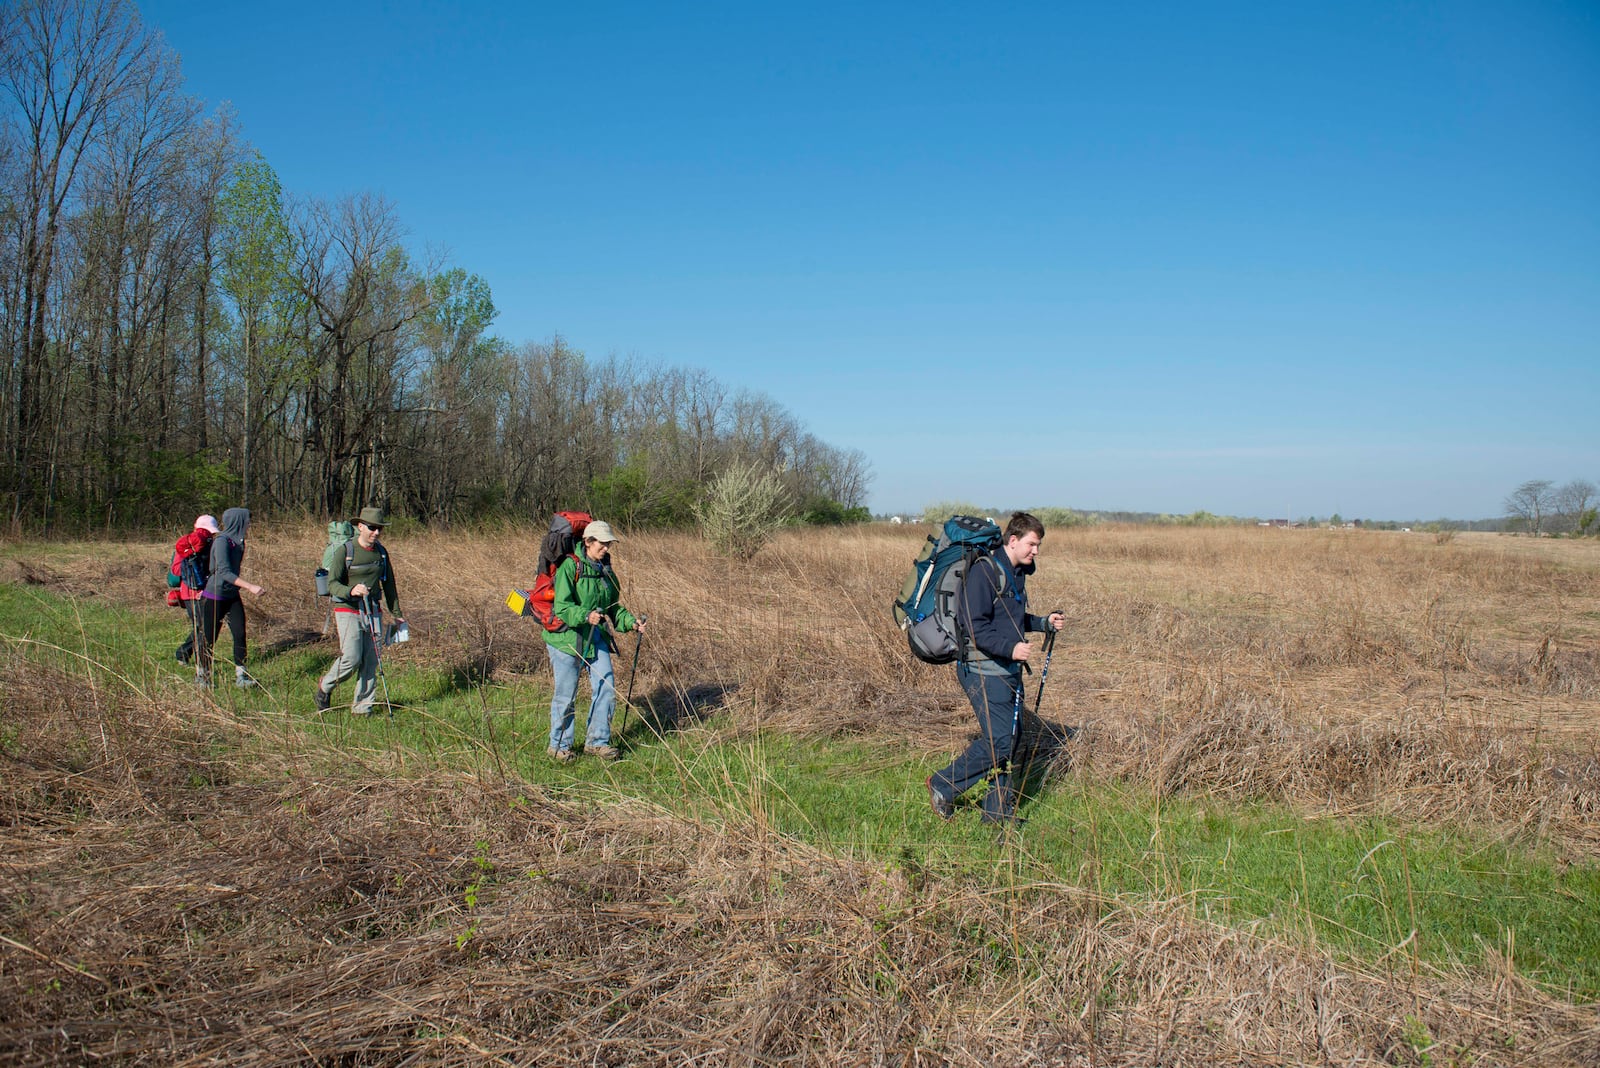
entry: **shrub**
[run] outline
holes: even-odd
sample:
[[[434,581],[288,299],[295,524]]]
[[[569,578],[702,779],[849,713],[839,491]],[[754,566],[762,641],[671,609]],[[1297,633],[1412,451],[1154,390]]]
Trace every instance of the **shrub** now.
[[[615,468],[605,474],[591,479],[589,490],[590,509],[595,515],[608,517],[629,529],[687,524],[694,516],[694,487],[692,483],[653,477],[636,463]]]
[[[923,522],[936,524],[941,523],[953,515],[988,516],[990,512],[970,502],[958,501],[939,501],[928,504],[924,509],[921,517]]]
[[[1092,522],[1091,518],[1071,509],[1058,507],[1040,507],[1031,510],[1031,513],[1043,523],[1047,531],[1085,525]]]
[[[701,532],[720,554],[744,560],[750,560],[783,523],[787,513],[787,504],[781,481],[775,473],[761,470],[758,466],[734,463],[712,480],[704,497],[694,510]]]
[[[867,508],[860,506],[848,508],[840,502],[821,496],[815,496],[808,499],[799,511],[798,522],[809,525],[839,525],[871,521],[871,514]]]

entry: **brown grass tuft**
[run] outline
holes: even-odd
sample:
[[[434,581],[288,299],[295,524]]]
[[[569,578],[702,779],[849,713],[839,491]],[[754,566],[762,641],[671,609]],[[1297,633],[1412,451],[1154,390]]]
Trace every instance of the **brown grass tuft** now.
[[[405,781],[332,765],[303,737],[243,767],[216,741],[249,734],[201,698],[153,695],[43,670],[13,652],[2,671],[8,700],[0,874],[0,1061],[24,1066],[109,1060],[134,1063],[727,1064],[1415,1064],[1448,1062],[1567,1065],[1590,1064],[1600,1042],[1594,1013],[1555,1002],[1507,975],[1473,982],[1411,971],[1356,972],[1252,934],[1197,923],[1183,900],[1134,909],[1074,888],[1015,881],[999,891],[820,854],[744,820],[712,827],[632,804],[571,805],[514,782],[450,773]]]

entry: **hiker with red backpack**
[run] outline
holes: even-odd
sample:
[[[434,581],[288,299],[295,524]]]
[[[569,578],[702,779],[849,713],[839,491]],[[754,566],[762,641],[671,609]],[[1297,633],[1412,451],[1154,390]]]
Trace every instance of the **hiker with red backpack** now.
[[[175,652],[175,657],[180,663],[189,664],[193,655],[202,622],[200,600],[209,575],[209,558],[212,539],[219,531],[217,520],[208,513],[197,517],[192,530],[177,540],[169,573],[177,579],[177,585],[169,592],[169,602],[182,607],[189,621],[189,628],[185,639]]]
[[[1009,519],[1000,546],[977,557],[967,566],[956,605],[960,646],[957,678],[977,717],[980,733],[951,764],[930,776],[926,783],[933,812],[944,820],[954,816],[954,799],[993,774],[992,784],[981,800],[982,822],[1014,827],[1018,821],[1009,765],[1020,734],[1024,667],[1034,654],[1027,632],[1048,632],[1050,639],[1066,624],[1064,614],[1058,611],[1044,617],[1028,614],[1025,580],[1033,571],[1044,532],[1043,524],[1030,513],[1016,512]]]
[[[612,661],[612,633],[644,630],[645,620],[630,613],[620,602],[620,584],[610,562],[610,551],[619,538],[608,523],[583,516],[584,522],[575,536],[582,541],[554,565],[550,615],[556,630],[547,624],[543,634],[554,676],[548,755],[564,764],[576,758],[573,748],[576,694],[582,669],[588,667],[592,694],[583,753],[615,761],[621,752],[612,744],[611,722],[617,699]]]

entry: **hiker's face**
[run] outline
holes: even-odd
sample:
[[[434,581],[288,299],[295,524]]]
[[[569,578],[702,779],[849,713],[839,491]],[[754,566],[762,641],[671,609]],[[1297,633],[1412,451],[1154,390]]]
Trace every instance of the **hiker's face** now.
[[[601,562],[607,559],[612,543],[591,539],[585,539],[585,546],[586,554],[592,561]]]
[[[1005,548],[1009,558],[1014,566],[1025,566],[1033,562],[1039,550],[1042,540],[1039,535],[1030,531],[1022,536],[1008,539]]]
[[[363,549],[371,550],[376,542],[382,527],[369,526],[365,523],[357,522],[357,542]]]

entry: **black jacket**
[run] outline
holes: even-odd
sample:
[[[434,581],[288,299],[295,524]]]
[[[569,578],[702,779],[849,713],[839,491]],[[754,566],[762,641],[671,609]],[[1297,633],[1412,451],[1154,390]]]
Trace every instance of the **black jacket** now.
[[[1016,644],[1025,640],[1027,632],[1048,630],[1048,619],[1027,612],[1026,577],[1035,570],[1031,563],[1018,572],[1002,549],[973,561],[966,572],[958,621],[964,633],[962,660],[970,669],[979,673],[1021,675],[1022,663],[1010,657]]]

